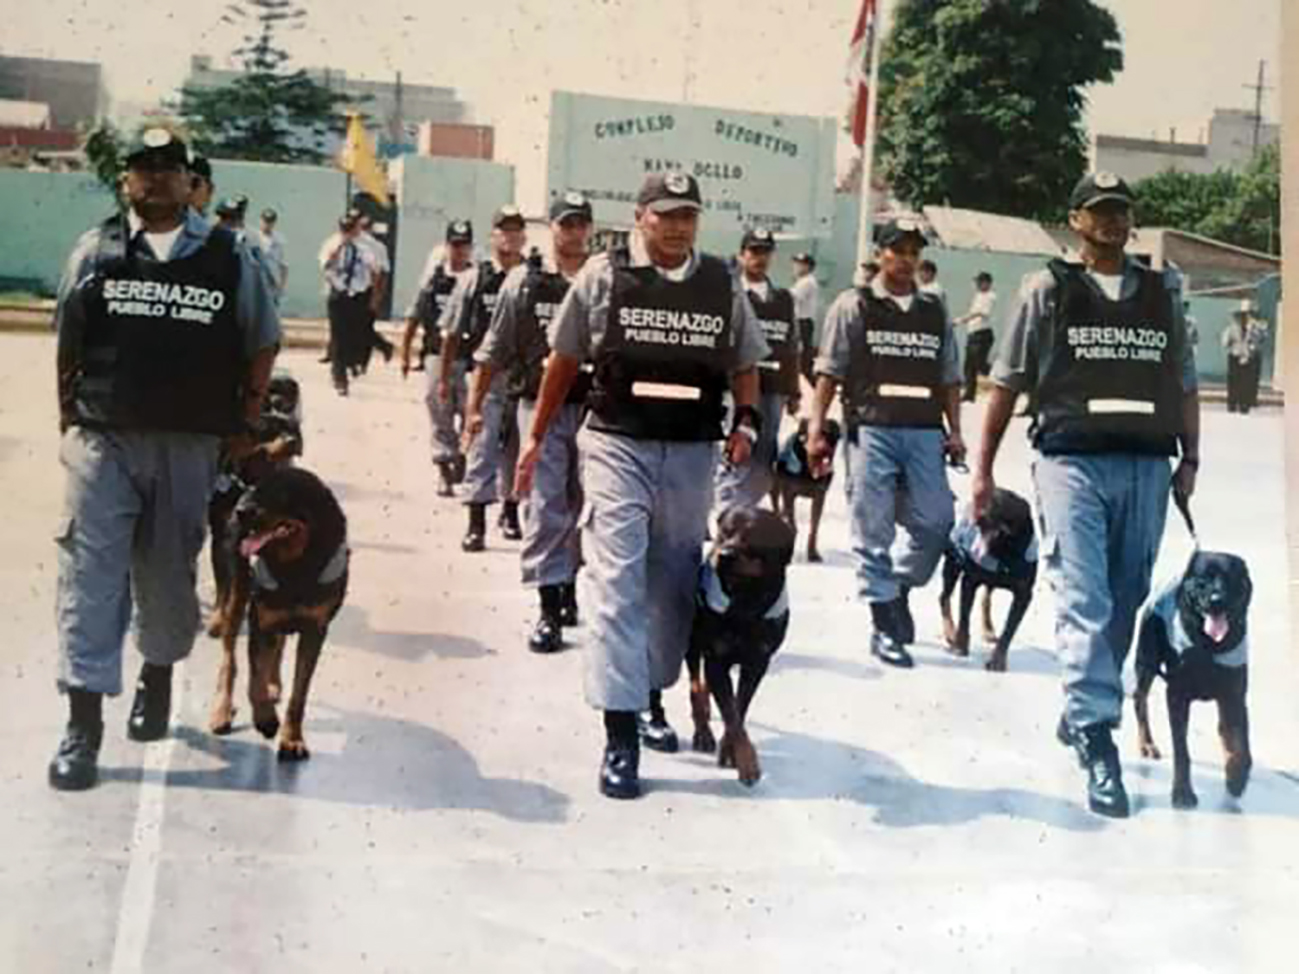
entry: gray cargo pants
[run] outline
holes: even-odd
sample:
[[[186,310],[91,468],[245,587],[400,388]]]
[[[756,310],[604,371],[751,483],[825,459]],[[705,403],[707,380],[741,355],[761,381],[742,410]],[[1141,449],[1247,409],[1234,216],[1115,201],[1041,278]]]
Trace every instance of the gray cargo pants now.
[[[583,495],[579,472],[577,437],[584,415],[584,406],[576,404],[564,404],[555,414],[543,440],[530,495],[520,499],[523,522],[523,535],[520,557],[523,584],[530,587],[555,585],[575,580],[579,564],[579,546],[577,524],[583,501]],[[520,434],[526,436],[531,429],[536,406],[535,400],[522,399],[519,408]]]
[[[64,505],[57,532],[58,564],[56,615],[59,649],[59,689],[75,688],[115,695],[122,691],[122,646],[129,622],[135,621],[135,642],[146,661],[164,666],[188,657],[198,631],[197,560],[205,540],[208,499],[217,474],[218,438],[193,434],[131,431],[95,431],[72,426],[63,436],[59,457],[66,473]]]

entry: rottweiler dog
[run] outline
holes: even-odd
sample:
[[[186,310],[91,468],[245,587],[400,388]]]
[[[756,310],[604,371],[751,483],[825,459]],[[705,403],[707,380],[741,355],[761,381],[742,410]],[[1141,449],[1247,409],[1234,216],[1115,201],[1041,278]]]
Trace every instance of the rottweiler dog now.
[[[986,512],[979,518],[962,517],[953,527],[944,556],[940,601],[946,646],[954,655],[965,657],[969,654],[970,620],[977,589],[984,586],[982,617],[985,641],[994,646],[985,666],[988,671],[1005,672],[1009,646],[1030,604],[1037,573],[1037,547],[1031,509],[1027,501],[1013,491],[997,488]],[[1000,635],[996,631],[991,618],[991,594],[994,589],[1008,590],[1012,596],[1012,603]],[[961,586],[958,620],[954,625],[951,613],[951,598],[959,580]]]
[[[694,725],[693,750],[708,753],[717,750],[719,767],[736,769],[740,781],[751,786],[762,777],[757,755],[745,729],[746,714],[772,658],[784,640],[790,619],[785,575],[793,555],[796,535],[782,517],[764,510],[735,506],[726,509],[717,521],[717,536],[702,566],[695,613],[686,659],[690,680],[691,711]],[[719,747],[710,729],[710,691],[721,713],[725,730]],[[740,667],[738,690],[732,685],[731,668]]]
[[[231,517],[242,494],[272,470],[291,465],[303,452],[302,415],[299,383],[286,372],[276,372],[270,380],[258,424],[254,432],[255,444],[251,452],[237,459],[225,453],[220,460],[220,473],[208,505],[210,551],[215,589],[214,604],[207,631],[210,636],[219,637],[225,627],[226,605],[229,598],[231,573],[237,557],[234,547]]]
[[[234,714],[235,644],[245,611],[248,621],[249,695],[255,728],[269,739],[279,733],[279,759],[289,761],[304,760],[310,755],[303,736],[303,721],[310,684],[330,623],[344,602],[348,580],[349,555],[345,516],[333,493],[317,476],[299,467],[271,471],[240,498],[234,516],[238,560],[231,587],[230,604],[222,639],[223,654],[209,727],[216,734],[230,733]],[[281,692],[280,663],[287,634],[298,634],[293,684],[282,727],[275,709]]]
[[[824,433],[831,449],[831,465],[823,477],[813,477],[807,453],[808,421],[802,418],[795,433],[789,436],[779,450],[773,466],[771,497],[773,510],[782,515],[796,534],[795,499],[801,497],[810,498],[812,506],[807,551],[808,562],[822,562],[817,545],[819,529],[827,493],[833,477],[833,459],[842,435],[840,424],[834,419],[825,420]]]
[[[1187,742],[1190,706],[1196,699],[1217,702],[1220,736],[1225,754],[1225,782],[1228,793],[1237,798],[1245,791],[1252,765],[1246,701],[1247,681],[1247,616],[1252,594],[1252,582],[1245,562],[1236,555],[1196,550],[1182,575],[1149,598],[1138,621],[1135,667],[1137,682],[1133,699],[1141,755],[1158,760],[1160,754],[1151,734],[1148,716],[1148,696],[1156,675],[1164,677],[1173,753],[1172,805],[1184,810],[1198,803],[1190,779],[1190,757]]]

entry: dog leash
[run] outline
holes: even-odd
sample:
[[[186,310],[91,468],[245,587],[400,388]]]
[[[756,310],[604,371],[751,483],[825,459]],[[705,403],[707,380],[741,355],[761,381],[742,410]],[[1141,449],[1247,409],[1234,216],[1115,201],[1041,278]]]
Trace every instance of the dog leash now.
[[[1177,489],[1175,482],[1172,486],[1172,492],[1175,504],[1187,527],[1196,549],[1200,548],[1200,543],[1189,507],[1189,498]]]

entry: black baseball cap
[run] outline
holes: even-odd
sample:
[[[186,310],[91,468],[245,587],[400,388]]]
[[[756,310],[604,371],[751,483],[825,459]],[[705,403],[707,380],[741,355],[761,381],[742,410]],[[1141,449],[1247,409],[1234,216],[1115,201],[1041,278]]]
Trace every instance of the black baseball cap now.
[[[1105,170],[1084,175],[1075,186],[1069,197],[1069,209],[1074,210],[1087,208],[1105,200],[1116,200],[1131,206],[1133,201],[1132,193],[1126,182],[1114,173]]]
[[[900,217],[888,221],[881,225],[876,236],[878,245],[883,248],[891,247],[908,237],[914,238],[923,248],[927,243],[927,239],[919,222],[913,219]]]
[[[215,213],[219,216],[233,216],[242,214],[243,208],[236,197],[226,197],[219,200],[215,207]]]
[[[815,259],[809,254],[805,252],[798,252],[791,257],[793,261],[804,264],[810,268],[815,267]]]
[[[154,162],[169,163],[178,166],[189,167],[189,153],[185,142],[170,126],[155,124],[141,128],[127,145],[124,159],[128,166],[136,162],[147,158]]]
[[[191,173],[201,177],[210,184],[213,182],[211,165],[208,159],[204,156],[197,154],[191,156],[188,166]]]
[[[696,179],[688,174],[673,171],[664,173],[655,173],[647,176],[637,196],[637,205],[655,212],[666,212],[678,209],[702,210],[702,204],[699,186]]]
[[[277,212],[274,208],[266,207],[261,213],[261,218],[268,222],[276,222],[278,218]]]
[[[467,220],[455,220],[447,224],[445,239],[448,244],[458,244],[462,243],[469,244],[473,243],[473,231],[471,222]]]
[[[512,204],[506,204],[498,209],[493,215],[492,224],[493,229],[504,228],[506,224],[514,224],[513,229],[522,229],[525,225],[525,219],[518,208]]]
[[[571,216],[579,216],[589,223],[593,218],[591,203],[584,194],[575,190],[569,190],[552,202],[549,213],[551,222],[560,221]]]
[[[776,242],[770,230],[762,227],[746,229],[741,241],[741,250],[770,251],[775,249]]]

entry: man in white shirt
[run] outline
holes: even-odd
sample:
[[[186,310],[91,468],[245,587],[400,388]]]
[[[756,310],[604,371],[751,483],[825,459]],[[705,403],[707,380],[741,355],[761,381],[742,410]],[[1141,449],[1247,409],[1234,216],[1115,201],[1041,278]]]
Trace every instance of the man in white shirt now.
[[[387,287],[391,277],[391,264],[386,245],[371,232],[373,220],[357,208],[353,208],[349,213],[355,216],[359,227],[357,242],[371,254],[376,270],[367,305],[367,320],[358,354],[360,371],[364,372],[368,366],[370,355],[375,348],[379,349],[386,362],[391,360],[394,350],[394,345],[375,330],[375,323],[381,311]]]
[[[820,316],[820,293],[819,284],[814,274],[815,260],[810,254],[803,252],[794,255],[792,259],[795,281],[790,290],[794,300],[795,314],[800,339],[800,372],[810,383],[814,383],[812,365],[815,354],[816,322]]]
[[[355,216],[349,214],[339,219],[339,230],[326,239],[319,254],[319,262],[329,289],[328,310],[330,329],[330,360],[332,381],[339,395],[347,396],[349,383],[349,369],[359,366],[360,359],[369,355],[368,331],[372,286],[378,267],[374,255],[357,241],[361,226]]]
[[[964,387],[963,400],[969,402],[975,402],[978,376],[989,374],[989,356],[993,345],[994,335],[991,318],[996,296],[992,288],[993,278],[988,272],[982,271],[975,277],[976,291],[966,314],[954,320],[956,325],[966,325],[967,331],[965,347]]]
[[[287,283],[288,264],[285,254],[285,239],[276,229],[278,214],[274,209],[268,207],[262,211],[259,237],[262,257],[271,279],[277,302],[281,300]]]

